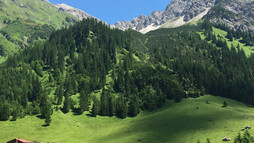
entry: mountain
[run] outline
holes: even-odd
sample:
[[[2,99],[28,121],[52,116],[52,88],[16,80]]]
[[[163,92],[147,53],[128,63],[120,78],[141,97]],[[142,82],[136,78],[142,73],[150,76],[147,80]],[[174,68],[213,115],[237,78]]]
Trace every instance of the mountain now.
[[[59,13],[60,12],[65,12],[71,14],[80,20],[86,19],[89,18],[96,18],[92,16],[83,11],[72,7],[65,4],[56,4],[55,7],[58,8]]]
[[[226,25],[231,28],[236,30],[239,29],[243,31],[248,31],[254,34],[254,0],[221,0],[223,1],[218,1],[215,6],[211,9],[205,17],[207,19],[211,22],[214,23],[221,23]]]
[[[200,16],[196,19],[201,19],[203,14],[204,16],[210,8],[214,6],[215,2],[215,0],[172,0],[165,10],[160,12],[158,11],[154,11],[151,15],[147,16],[142,15],[133,19],[131,22],[129,21],[118,22],[115,24],[116,28],[123,29],[127,29],[131,28],[142,32],[145,33],[151,30],[157,29],[162,26],[165,27],[175,27],[180,26],[186,23],[186,22],[190,22],[194,17]]]
[[[159,28],[145,34],[132,29],[124,30],[119,30],[93,18],[81,21],[57,7],[45,1],[33,1],[53,7],[43,9],[52,10],[58,14],[63,14],[57,23],[61,21],[60,27],[66,26],[58,30],[46,20],[37,22],[33,12],[26,9],[29,16],[22,17],[24,13],[13,19],[2,21],[5,25],[0,31],[5,38],[11,42],[17,42],[19,38],[29,38],[32,42],[16,53],[8,56],[7,60],[0,65],[0,123],[8,123],[4,127],[6,131],[15,128],[19,129],[20,118],[25,118],[24,127],[30,125],[31,131],[38,129],[49,136],[42,137],[36,132],[16,132],[22,136],[28,137],[32,140],[53,140],[51,142],[57,142],[63,140],[78,142],[101,142],[107,140],[114,142],[114,136],[108,136],[112,132],[108,132],[112,126],[115,132],[124,131],[119,133],[122,137],[117,139],[127,142],[185,142],[196,141],[204,131],[206,136],[215,131],[213,124],[217,125],[215,136],[217,143],[222,137],[223,133],[237,133],[243,125],[241,123],[249,123],[252,116],[244,116],[246,107],[241,114],[231,112],[225,116],[225,112],[231,111],[242,108],[237,102],[221,98],[206,98],[206,94],[233,99],[244,103],[252,107],[254,103],[254,35],[240,27],[228,27],[242,20],[251,21],[252,13],[247,10],[253,7],[241,8],[245,5],[251,5],[252,1],[202,1],[173,0],[164,12],[154,11],[153,16],[157,18],[157,27],[149,25],[147,31],[153,28]],[[57,128],[60,123],[65,128],[76,133],[70,134],[61,139],[62,135],[52,136],[49,132],[57,133],[63,131]],[[235,118],[231,121],[238,121],[239,126],[231,129],[225,126],[225,119]],[[227,5],[234,5],[239,14],[225,11]],[[157,114],[168,114],[167,119],[154,117],[157,121],[150,120],[152,116]],[[13,0],[12,5],[19,5],[24,8],[23,0]],[[128,125],[123,122],[133,122],[135,118],[141,121],[136,124]],[[6,136],[10,132],[1,132],[0,137],[9,138],[14,136]],[[136,137],[125,138],[133,130]],[[91,136],[86,127],[98,133]],[[191,134],[191,140],[182,136],[187,134]],[[107,127],[98,132],[96,128],[104,127],[103,124]],[[226,16],[238,19],[234,22]],[[149,133],[146,137],[138,132]],[[181,141],[177,140],[175,135],[179,135]],[[36,16],[44,16],[42,11]],[[120,123],[125,126],[115,128]],[[207,137],[202,136],[202,142],[205,138],[210,142]],[[199,133],[193,135],[193,129]],[[154,136],[153,130],[160,136]],[[91,124],[83,125],[89,120]],[[34,5],[26,5],[30,9]],[[68,116],[75,116],[74,120]],[[100,138],[93,138],[99,134]],[[160,28],[161,27],[175,27],[173,28]],[[117,124],[108,124],[112,121]],[[85,128],[86,132],[79,130]],[[5,4],[11,3],[4,0]],[[228,122],[229,126],[234,123]],[[144,21],[148,18],[144,16]],[[195,22],[203,17],[199,22]],[[147,115],[144,120],[143,115]],[[40,119],[45,119],[45,123]],[[71,124],[66,124],[64,120]],[[176,112],[177,110],[185,112]],[[172,112],[164,112],[168,110]]]
[[[38,40],[44,40],[48,38],[51,32],[57,29],[74,24],[79,20],[71,15],[65,12],[60,11],[51,3],[46,0],[0,0],[0,47],[1,61],[5,59],[4,57],[10,54],[16,53],[21,49],[28,47],[28,45],[33,43]]]
[[[133,19],[132,21],[128,21],[116,22],[115,27],[121,29],[125,30],[130,28],[144,33],[160,28],[164,28],[177,27],[183,25],[187,23],[192,23],[204,17],[204,16],[209,20],[214,23],[221,23],[225,24],[231,28],[244,30],[253,31],[254,27],[253,28],[254,18],[253,10],[254,0],[234,0],[232,1],[226,0],[173,0],[169,4],[164,11],[155,11],[150,15],[146,16],[142,15]]]

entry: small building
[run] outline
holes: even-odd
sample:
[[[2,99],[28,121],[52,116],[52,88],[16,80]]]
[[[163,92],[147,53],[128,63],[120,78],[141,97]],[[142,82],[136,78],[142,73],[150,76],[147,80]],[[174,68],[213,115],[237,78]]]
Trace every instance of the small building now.
[[[12,140],[7,142],[8,143],[33,143],[31,141],[27,141],[19,138],[15,139]]]

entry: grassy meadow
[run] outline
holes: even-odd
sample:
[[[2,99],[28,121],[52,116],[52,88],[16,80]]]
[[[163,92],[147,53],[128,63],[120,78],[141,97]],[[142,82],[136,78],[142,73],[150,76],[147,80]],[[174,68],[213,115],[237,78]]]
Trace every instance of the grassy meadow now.
[[[254,46],[247,46],[239,41],[241,41],[241,39],[237,39],[233,38],[233,41],[228,40],[230,39],[225,38],[227,34],[227,32],[223,30],[213,27],[213,34],[215,34],[217,38],[220,37],[225,40],[226,40],[228,46],[230,49],[232,44],[235,47],[237,47],[239,43],[241,49],[242,48],[245,52],[246,56],[250,56],[253,52],[254,54]],[[199,33],[202,39],[204,39],[207,37],[201,32]]]
[[[87,142],[100,143],[132,143],[136,142],[155,143],[196,143],[199,139],[201,143],[206,141],[208,137],[212,143],[220,143],[224,137],[229,137],[232,139],[236,136],[238,132],[246,126],[254,126],[254,108],[248,107],[242,103],[233,100],[208,95],[195,99],[184,99],[181,103],[176,103],[172,101],[168,101],[164,107],[151,112],[143,112],[134,118],[119,119],[115,118],[97,116],[97,118],[90,117],[88,112],[86,112],[82,115],[74,115],[73,113],[63,114],[60,110],[53,113],[51,126],[43,127],[45,121],[34,116],[27,116],[14,122],[10,121],[0,122],[0,142],[6,142],[11,139],[19,137],[27,140],[34,141],[56,143],[83,143]],[[227,102],[228,106],[224,108],[222,106],[223,101]],[[253,134],[254,130],[249,131]]]

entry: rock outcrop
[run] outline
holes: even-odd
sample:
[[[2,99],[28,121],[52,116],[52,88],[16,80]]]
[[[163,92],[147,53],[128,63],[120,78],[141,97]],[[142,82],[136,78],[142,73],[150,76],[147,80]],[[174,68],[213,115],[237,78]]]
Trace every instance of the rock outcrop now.
[[[170,4],[167,6],[165,10],[160,12],[158,11],[154,11],[151,15],[147,16],[142,15],[133,19],[131,22],[129,21],[116,22],[115,27],[123,30],[131,28],[140,31],[150,26],[157,27],[159,27],[173,19],[177,19],[178,18],[183,17],[183,22],[187,22],[205,11],[210,8],[214,6],[216,0],[172,0]]]
[[[254,34],[254,0],[225,0],[219,2],[210,10],[206,16],[207,19],[211,21],[209,22],[216,23],[221,23],[226,25],[233,29],[239,29],[243,31],[248,31]]]
[[[225,24],[233,29],[239,29],[245,31],[251,31],[254,35],[254,0],[172,0],[170,4],[166,8],[164,11],[155,11],[150,15],[146,16],[142,15],[133,19],[132,21],[128,21],[116,22],[115,27],[124,30],[129,28],[145,33],[162,27],[166,28],[171,27],[176,27],[191,22],[195,20],[196,21],[205,16],[206,19],[213,23],[220,23]]]
[[[72,7],[65,4],[58,4],[54,6],[57,7],[59,12],[65,12],[71,14],[76,17],[80,20],[86,19],[89,18],[96,18],[92,16],[83,11]]]

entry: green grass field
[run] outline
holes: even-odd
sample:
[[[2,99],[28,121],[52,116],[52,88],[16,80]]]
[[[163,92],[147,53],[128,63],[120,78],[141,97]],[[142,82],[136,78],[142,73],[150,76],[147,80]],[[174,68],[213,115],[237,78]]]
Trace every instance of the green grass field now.
[[[77,116],[72,113],[66,114],[66,115],[59,111],[55,111],[52,117],[52,124],[48,127],[43,127],[44,121],[34,116],[28,116],[23,119],[20,119],[14,122],[8,121],[4,122],[0,122],[0,142],[4,142],[19,137],[27,140],[54,143],[84,143],[88,142],[97,143],[132,143],[136,142],[153,143],[196,143],[199,139],[201,143],[206,141],[208,137],[212,143],[220,143],[223,137],[229,137],[232,139],[236,136],[239,131],[247,125],[252,126],[254,125],[254,108],[248,107],[242,103],[220,97],[216,97],[208,95],[195,99],[184,99],[181,103],[176,103],[169,101],[164,107],[153,112],[143,112],[134,118],[118,119],[114,117],[100,117],[94,118],[86,115],[88,112],[82,115]],[[223,101],[228,102],[228,107],[221,108]],[[206,104],[206,100],[208,100],[210,104]],[[254,130],[249,131],[253,134]],[[199,109],[195,109],[198,105]]]

